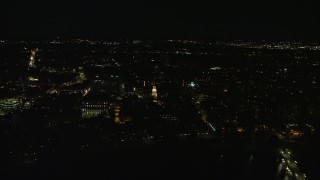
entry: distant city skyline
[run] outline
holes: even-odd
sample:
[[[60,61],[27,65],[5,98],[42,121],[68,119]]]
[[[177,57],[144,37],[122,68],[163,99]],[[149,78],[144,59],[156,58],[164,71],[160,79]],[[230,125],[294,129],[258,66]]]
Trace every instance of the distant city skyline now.
[[[320,43],[253,41],[228,41],[164,40],[160,41],[142,40],[67,39],[62,38],[42,40],[0,40],[0,139],[3,147],[0,151],[0,167],[5,167],[0,174],[0,179],[45,178],[50,174],[61,178],[68,177],[111,177],[111,179],[149,179],[156,176],[163,180],[168,177],[204,179],[299,179],[317,179],[320,171],[313,165],[319,161],[318,152],[320,106],[320,62],[319,57]]]

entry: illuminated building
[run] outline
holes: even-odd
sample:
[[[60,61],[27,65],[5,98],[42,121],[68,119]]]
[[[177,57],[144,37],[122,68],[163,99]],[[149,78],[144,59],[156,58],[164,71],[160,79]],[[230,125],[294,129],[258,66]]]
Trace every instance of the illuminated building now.
[[[9,99],[4,99],[0,101],[0,109],[4,111],[9,111],[16,110],[20,108],[21,104],[19,99],[11,98],[7,98]]]
[[[38,82],[40,80],[36,77],[34,77],[30,76],[29,78],[28,76],[29,81],[34,82]]]
[[[290,127],[291,123],[290,125],[287,126],[289,126],[287,130],[287,136],[292,140],[296,139],[303,136],[304,134],[303,130],[302,129],[302,128],[295,124],[292,124],[292,127],[291,125]]]
[[[152,91],[151,97],[152,96],[155,102],[156,100],[157,102],[157,91],[156,86],[153,86]]]
[[[199,85],[194,82],[191,82],[187,85],[192,88],[199,87]]]
[[[32,67],[36,67],[35,63],[35,59],[37,50],[31,50],[31,53],[29,61],[29,67],[31,68]]]
[[[119,124],[123,124],[125,123],[121,121],[120,116],[120,107],[118,106],[117,105],[114,109],[115,119],[115,123]]]
[[[87,118],[96,117],[100,115],[106,115],[104,116],[109,117],[108,108],[109,106],[107,102],[103,101],[84,101],[86,102],[82,102],[82,108],[81,106],[82,116],[83,118]]]
[[[238,127],[237,130],[238,133],[241,133],[245,132],[245,129],[241,127]]]
[[[291,138],[297,138],[303,136],[303,132],[298,130],[290,130],[289,134]]]
[[[81,83],[86,80],[86,77],[84,73],[82,72],[80,72],[78,77],[76,78],[76,82],[79,83]]]

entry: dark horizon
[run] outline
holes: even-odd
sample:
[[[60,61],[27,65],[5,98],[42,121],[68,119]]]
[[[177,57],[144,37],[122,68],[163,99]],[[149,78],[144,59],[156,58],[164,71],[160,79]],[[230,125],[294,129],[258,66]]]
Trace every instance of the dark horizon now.
[[[30,42],[39,42],[37,43],[45,42],[53,40],[58,41],[66,41],[79,40],[102,41],[119,42],[142,41],[148,42],[149,41],[154,42],[169,41],[173,40],[174,41],[178,41],[182,40],[200,42],[226,42],[224,43],[233,42],[241,42],[272,43],[278,43],[287,42],[313,44],[319,44],[320,40],[312,39],[253,39],[223,38],[214,38],[192,37],[181,36],[175,37],[154,37],[122,36],[116,36],[112,37],[104,36],[77,36],[44,36],[40,37],[28,36],[14,36],[0,37],[0,41],[7,42],[5,41],[12,42],[17,42],[21,41]]]
[[[169,3],[156,1],[150,2],[145,1],[131,2],[127,0],[102,2],[97,0],[87,3],[83,1],[72,1],[64,2],[60,1],[44,2],[34,0],[26,2],[22,1],[8,2],[2,7],[6,7],[0,13],[3,26],[0,31],[0,39],[34,38],[71,37],[113,38],[150,39],[173,39],[177,38],[221,40],[232,40],[236,39],[251,40],[275,40],[298,41],[320,41],[320,35],[318,34],[320,27],[317,21],[319,14],[316,7],[311,3],[302,2],[298,3],[294,2],[287,3],[261,2],[257,3],[241,2],[216,2],[204,1],[200,3],[182,2],[177,1]]]

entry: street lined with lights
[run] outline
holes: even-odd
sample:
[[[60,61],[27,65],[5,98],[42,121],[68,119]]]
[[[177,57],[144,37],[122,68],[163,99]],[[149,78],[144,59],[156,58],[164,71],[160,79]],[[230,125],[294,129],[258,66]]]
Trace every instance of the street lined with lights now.
[[[291,155],[291,152],[287,149],[284,151],[282,150],[280,151],[281,153],[282,158],[283,156],[282,163],[286,163],[287,166],[286,169],[289,174],[292,175],[294,174],[294,178],[298,180],[305,180],[306,178],[305,174],[302,173],[299,169],[297,165],[297,161],[294,161],[290,155]]]

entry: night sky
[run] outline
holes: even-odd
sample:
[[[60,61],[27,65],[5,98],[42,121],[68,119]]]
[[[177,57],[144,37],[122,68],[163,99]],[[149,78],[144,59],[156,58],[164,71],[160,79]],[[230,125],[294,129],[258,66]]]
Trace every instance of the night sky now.
[[[241,39],[264,40],[303,40],[320,41],[320,24],[319,22],[320,12],[317,5],[303,1],[298,3],[294,2],[281,2],[261,1],[253,3],[236,1],[225,1],[221,2],[200,0],[190,2],[184,1],[157,1],[151,0],[147,1],[135,0],[117,0],[111,1],[85,0],[45,0],[41,1],[29,0],[21,0],[19,1],[1,2],[0,18],[2,23],[0,32],[1,32],[0,38],[43,38],[60,36],[61,37],[82,37],[125,38],[139,38],[156,39],[185,38],[197,38],[223,40]]]

